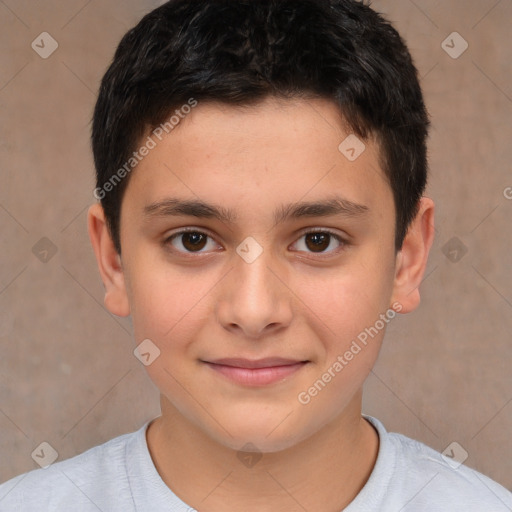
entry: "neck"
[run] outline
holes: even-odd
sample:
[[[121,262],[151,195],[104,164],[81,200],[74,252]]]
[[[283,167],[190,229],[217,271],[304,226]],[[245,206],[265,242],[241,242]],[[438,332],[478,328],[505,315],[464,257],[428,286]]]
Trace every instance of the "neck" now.
[[[244,511],[249,512],[310,510],[323,511],[342,510],[354,499],[368,479],[375,463],[378,451],[378,433],[361,415],[361,402],[362,394],[360,390],[341,415],[313,435],[293,447],[274,453],[264,453],[258,461],[247,459],[246,465],[240,463],[239,453],[211,439],[206,433],[190,422],[163,396],[161,400],[162,415],[150,424],[147,431],[147,441],[154,464],[163,481],[183,502],[200,510],[206,508],[212,512]]]

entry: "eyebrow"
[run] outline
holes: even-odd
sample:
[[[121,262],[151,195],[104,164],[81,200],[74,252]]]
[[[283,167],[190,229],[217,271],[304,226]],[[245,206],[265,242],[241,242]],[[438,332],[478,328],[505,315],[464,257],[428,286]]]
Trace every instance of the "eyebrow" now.
[[[324,200],[284,204],[279,206],[274,213],[274,225],[293,219],[334,216],[342,216],[350,218],[355,218],[367,215],[370,210],[368,206],[356,203],[340,196],[334,196]],[[174,198],[167,198],[161,201],[147,205],[144,209],[145,216],[149,218],[173,216],[190,216],[200,218],[216,219],[227,224],[234,223],[238,217],[235,211],[199,200],[190,200]]]

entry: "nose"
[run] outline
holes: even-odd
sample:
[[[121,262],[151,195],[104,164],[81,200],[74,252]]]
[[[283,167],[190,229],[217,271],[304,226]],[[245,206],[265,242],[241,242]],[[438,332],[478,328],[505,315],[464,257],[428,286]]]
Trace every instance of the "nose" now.
[[[257,339],[286,327],[291,323],[292,315],[292,306],[291,302],[293,294],[287,286],[285,273],[267,253],[265,250],[254,262],[249,263],[240,257],[235,256],[234,266],[222,282],[216,305],[216,312],[219,323],[227,330],[251,339]]]

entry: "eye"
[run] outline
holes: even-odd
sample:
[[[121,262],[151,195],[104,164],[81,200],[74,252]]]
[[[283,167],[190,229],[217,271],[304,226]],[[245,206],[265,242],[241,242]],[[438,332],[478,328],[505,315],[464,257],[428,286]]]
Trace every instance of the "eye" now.
[[[311,252],[315,254],[323,254],[331,246],[329,253],[338,252],[338,250],[348,245],[348,242],[339,235],[329,230],[322,229],[320,230],[310,231],[302,235],[296,243],[299,247],[299,251]],[[335,246],[333,251],[332,248],[333,244]],[[302,238],[305,241],[301,242]],[[332,243],[334,238],[334,244]]]
[[[193,228],[171,234],[163,242],[164,246],[170,246],[179,253],[190,254],[197,254],[206,253],[215,249],[217,245],[211,236],[204,232]],[[309,252],[314,254],[335,253],[350,244],[338,234],[326,229],[319,229],[304,233],[295,244],[300,252]]]
[[[199,253],[214,249],[212,246],[208,247],[208,239],[212,240],[212,238],[207,234],[198,230],[191,229],[189,230],[184,230],[173,234],[164,240],[164,246],[170,245],[179,252],[190,253]],[[206,247],[206,251],[202,250]]]

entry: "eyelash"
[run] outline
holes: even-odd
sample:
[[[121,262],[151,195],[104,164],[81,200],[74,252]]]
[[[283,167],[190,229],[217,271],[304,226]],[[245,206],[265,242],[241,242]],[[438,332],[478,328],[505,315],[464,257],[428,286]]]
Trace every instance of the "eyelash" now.
[[[333,250],[326,252],[321,252],[317,253],[313,252],[308,252],[308,254],[313,254],[320,258],[325,258],[342,251],[351,244],[348,241],[337,233],[325,228],[314,229],[314,228],[302,233],[297,240],[299,240],[305,236],[316,233],[329,235],[341,244],[339,247]],[[187,228],[172,234],[164,239],[163,242],[164,247],[169,248],[173,239],[178,238],[182,235],[189,233],[196,233],[201,235],[205,235],[212,240],[215,238],[208,233],[194,228]],[[198,252],[180,251],[173,248],[170,249],[182,255],[187,255],[186,257],[194,258],[204,253],[199,251]],[[296,251],[300,253],[304,251]]]

